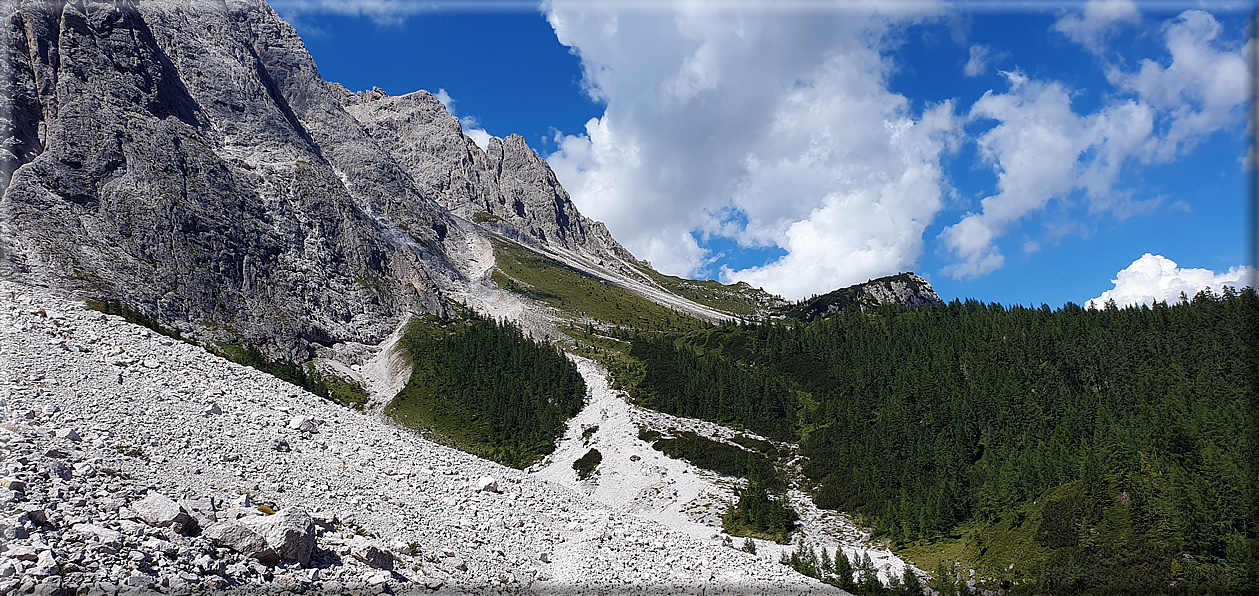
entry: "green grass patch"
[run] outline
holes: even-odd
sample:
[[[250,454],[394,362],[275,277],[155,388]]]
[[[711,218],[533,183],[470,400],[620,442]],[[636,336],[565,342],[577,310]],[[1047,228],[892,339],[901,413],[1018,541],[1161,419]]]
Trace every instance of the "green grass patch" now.
[[[477,224],[481,224],[492,221],[505,221],[501,216],[487,212],[478,212],[473,215],[473,222]]]
[[[630,328],[642,331],[672,331],[705,328],[707,323],[657,304],[633,292],[507,241],[493,239],[497,269],[492,275],[492,280],[506,289],[549,304],[576,320],[594,320],[605,326]]]
[[[439,440],[473,454],[521,469],[552,452],[566,421],[582,408],[587,389],[576,368],[556,347],[529,340],[516,326],[480,318],[468,311],[463,321],[441,322],[431,318],[413,320],[404,332],[401,344],[414,369],[406,387],[386,406],[385,413],[405,426],[431,431]]]
[[[184,341],[180,331],[163,326],[155,319],[141,312],[118,300],[104,299],[87,299],[85,305],[94,310],[107,314],[120,316],[130,323],[143,326],[162,335]]]
[[[673,293],[695,302],[729,314],[750,317],[763,317],[772,314],[776,308],[782,307],[788,304],[784,299],[742,282],[730,285],[722,284],[714,280],[691,280],[663,274],[646,267],[636,268],[648,276],[659,285]]]

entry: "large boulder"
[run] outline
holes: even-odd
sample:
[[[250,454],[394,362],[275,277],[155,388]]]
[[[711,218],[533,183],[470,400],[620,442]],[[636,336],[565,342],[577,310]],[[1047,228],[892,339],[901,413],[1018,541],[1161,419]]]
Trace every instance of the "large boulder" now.
[[[284,560],[296,561],[302,565],[308,565],[316,542],[314,522],[308,513],[303,510],[290,508],[282,510],[273,515],[246,518],[237,522],[246,526],[264,537],[268,545]]]
[[[186,531],[196,527],[196,522],[177,502],[159,493],[151,492],[141,500],[131,504],[130,508],[139,518],[150,525],[160,527],[169,527],[177,524]]]
[[[203,530],[202,537],[209,539],[216,546],[228,548],[248,557],[254,558],[267,565],[274,565],[282,559],[270,545],[262,534],[239,522],[223,522],[214,524]]]

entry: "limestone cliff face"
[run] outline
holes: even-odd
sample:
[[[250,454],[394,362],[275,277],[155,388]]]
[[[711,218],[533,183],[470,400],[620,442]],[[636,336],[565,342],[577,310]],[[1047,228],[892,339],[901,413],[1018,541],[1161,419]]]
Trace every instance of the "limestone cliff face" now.
[[[544,160],[535,153],[520,135],[510,135],[505,139],[491,138],[485,152],[464,134],[459,121],[428,91],[419,91],[401,96],[389,96],[378,90],[361,93],[341,92],[347,111],[358,119],[369,133],[407,172],[424,195],[433,199],[458,216],[539,242],[602,256],[615,256],[632,260],[632,256],[613,239],[604,226],[581,215]]]
[[[168,325],[210,340],[266,344],[272,355],[303,359],[315,344],[349,340],[373,342],[387,334],[407,313],[442,311],[441,287],[461,275],[455,265],[466,244],[453,214],[498,225],[544,242],[593,252],[622,250],[601,225],[581,217],[542,160],[514,136],[482,153],[460,130],[457,122],[426,92],[371,102],[323,81],[297,33],[261,0],[0,0],[0,270],[75,289],[84,295],[121,300]]]

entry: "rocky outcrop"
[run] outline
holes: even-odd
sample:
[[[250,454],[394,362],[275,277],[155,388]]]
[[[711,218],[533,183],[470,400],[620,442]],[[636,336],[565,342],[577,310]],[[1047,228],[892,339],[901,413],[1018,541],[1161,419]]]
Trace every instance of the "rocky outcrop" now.
[[[510,135],[505,139],[491,138],[485,152],[464,134],[460,122],[430,93],[422,90],[400,96],[389,96],[379,89],[353,94],[334,84],[348,112],[359,120],[372,138],[389,151],[393,159],[405,169],[424,196],[432,198],[456,215],[483,225],[512,232],[530,240],[608,258],[635,259],[608,234],[605,225],[582,216],[545,161],[532,150],[521,135]]]
[[[874,279],[864,283],[842,288],[820,296],[815,296],[795,304],[782,307],[779,311],[787,316],[806,321],[845,311],[850,308],[864,309],[886,304],[899,304],[914,307],[926,306],[943,302],[925,279],[913,273],[902,273],[896,275]]]
[[[580,215],[546,163],[518,136],[493,140],[485,152],[463,135],[458,121],[427,91],[392,98],[378,91],[357,94],[323,81],[297,33],[261,0],[83,0],[0,0],[0,61],[0,266],[0,273],[20,274],[96,298],[117,300],[164,325],[208,341],[263,345],[266,356],[305,360],[321,345],[347,341],[375,343],[392,331],[406,314],[444,310],[443,290],[463,276],[458,267],[468,249],[454,215],[518,238],[605,258],[633,259],[600,224]]]

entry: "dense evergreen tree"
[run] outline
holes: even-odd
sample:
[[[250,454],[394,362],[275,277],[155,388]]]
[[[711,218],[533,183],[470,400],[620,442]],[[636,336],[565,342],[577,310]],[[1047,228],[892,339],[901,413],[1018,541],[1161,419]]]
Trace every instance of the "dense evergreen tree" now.
[[[645,375],[630,392],[639,403],[668,412],[735,425],[776,438],[801,440],[805,474],[819,486],[813,496],[819,506],[865,514],[883,535],[898,543],[943,537],[962,524],[986,524],[1032,512],[1037,545],[1052,552],[1033,580],[1051,591],[1240,589],[1253,584],[1257,505],[1253,492],[1252,361],[1259,301],[1250,289],[1217,295],[1208,291],[1171,306],[1086,309],[1070,303],[1057,310],[961,301],[915,310],[892,306],[847,312],[811,323],[722,326],[670,337],[634,337],[631,355],[642,361]]]
[[[523,467],[555,449],[555,441],[564,428],[565,422],[582,408],[587,389],[576,367],[555,347],[528,339],[517,327],[467,314],[466,320],[441,326],[431,321],[413,323],[401,342],[413,365],[412,378],[385,411],[401,422],[431,430],[465,450],[511,466]]]

